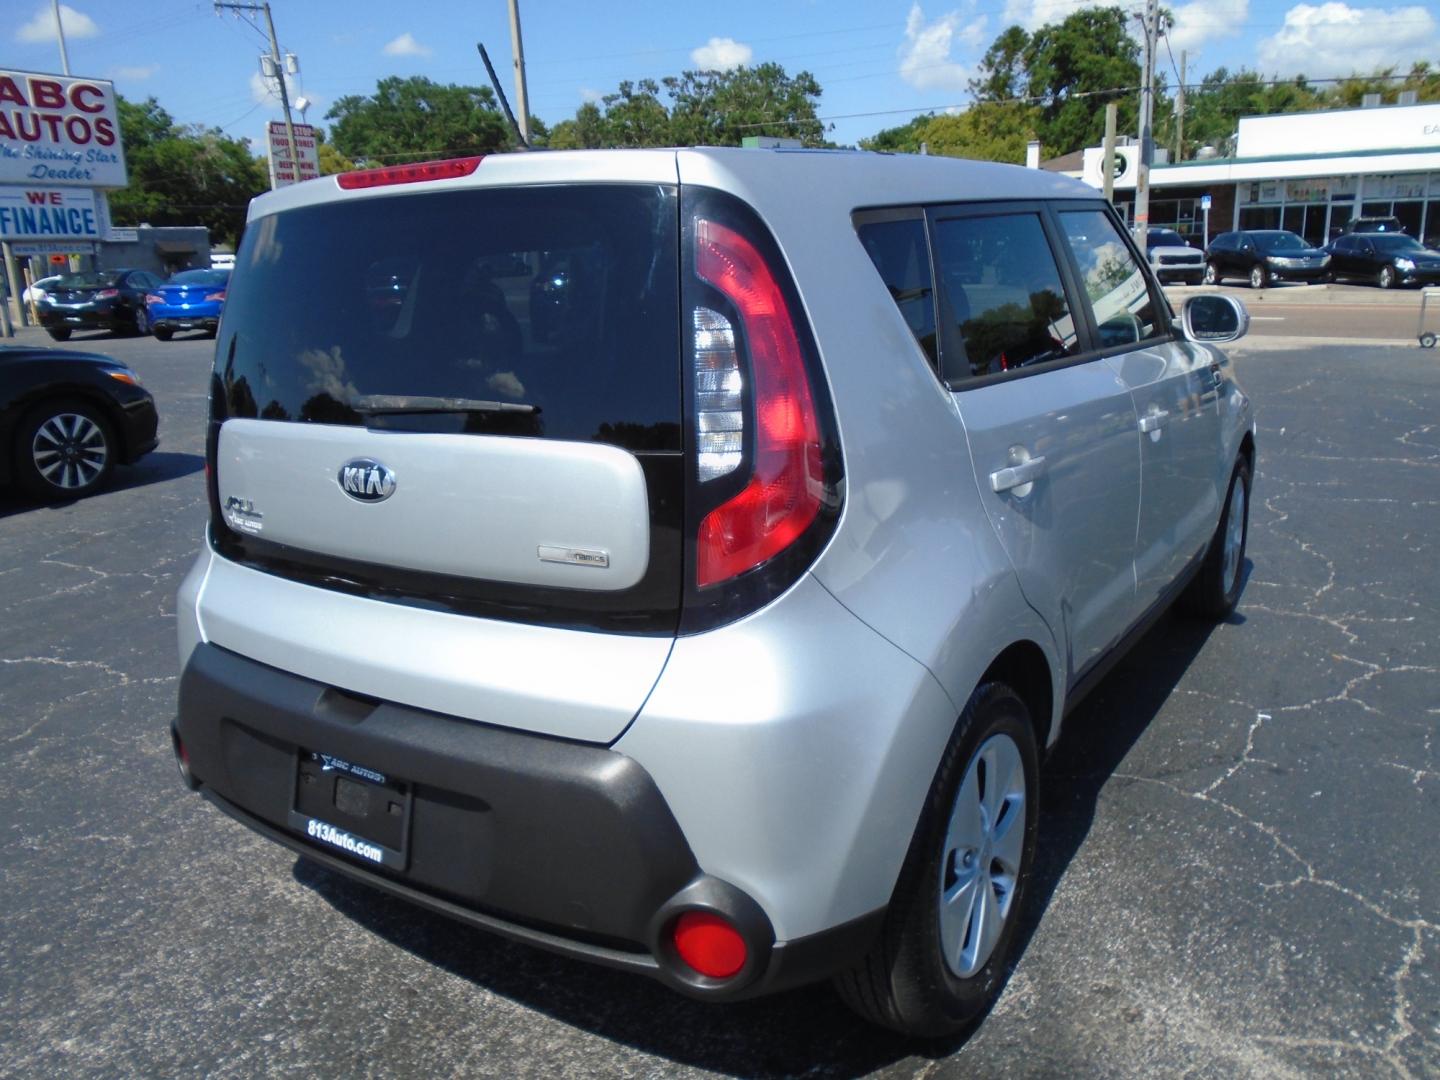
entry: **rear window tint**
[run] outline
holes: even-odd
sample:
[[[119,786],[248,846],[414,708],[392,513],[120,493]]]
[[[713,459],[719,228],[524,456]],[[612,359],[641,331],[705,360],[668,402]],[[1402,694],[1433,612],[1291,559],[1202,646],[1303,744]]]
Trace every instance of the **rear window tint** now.
[[[351,404],[377,396],[456,398],[533,406],[534,412],[475,412],[452,416],[371,416],[371,425],[607,442],[635,450],[680,450],[677,209],[674,189],[659,186],[595,185],[473,190],[375,197],[323,204],[259,218],[247,230],[230,284],[217,362],[227,416],[358,425],[366,422]]]
[[[217,269],[192,269],[178,272],[171,276],[165,283],[177,285],[223,285],[227,283],[230,274],[229,270]]]

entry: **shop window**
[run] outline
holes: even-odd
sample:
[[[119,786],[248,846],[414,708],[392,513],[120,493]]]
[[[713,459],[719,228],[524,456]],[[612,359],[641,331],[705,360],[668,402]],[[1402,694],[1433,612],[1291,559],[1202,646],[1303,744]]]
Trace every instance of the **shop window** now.
[[[1240,214],[1240,228],[1244,230],[1267,229],[1275,229],[1280,228],[1281,210],[1280,206],[1255,206],[1242,208]]]
[[[1413,237],[1420,238],[1424,205],[1421,201],[1397,201],[1394,205],[1393,213],[1400,221],[1404,232]]]

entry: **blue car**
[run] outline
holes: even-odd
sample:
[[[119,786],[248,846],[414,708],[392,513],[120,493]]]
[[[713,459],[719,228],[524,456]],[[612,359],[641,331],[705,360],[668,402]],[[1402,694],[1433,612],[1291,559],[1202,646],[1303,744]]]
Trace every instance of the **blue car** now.
[[[211,338],[216,335],[224,304],[230,271],[218,269],[191,269],[178,272],[155,291],[146,295],[146,304],[154,336],[161,341],[169,341],[177,331],[204,330]]]

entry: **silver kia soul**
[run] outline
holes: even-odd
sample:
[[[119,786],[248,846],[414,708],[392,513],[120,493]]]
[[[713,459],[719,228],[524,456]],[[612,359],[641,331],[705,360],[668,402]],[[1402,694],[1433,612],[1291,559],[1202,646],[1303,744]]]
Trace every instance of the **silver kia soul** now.
[[[1221,296],[1196,297],[1177,320],[1111,209],[1086,185],[1039,171],[937,158],[762,150],[677,150],[492,156],[331,176],[266,195],[253,203],[217,343],[207,447],[210,524],[201,555],[179,592],[181,682],[174,742],[184,780],[230,816],[314,861],[490,932],[660,980],[699,999],[732,1000],[830,977],[866,1018],[913,1035],[952,1033],[983,1010],[1004,981],[1037,842],[1039,761],[1069,711],[1129,643],[1177,597],[1211,619],[1233,609],[1242,584],[1255,435],[1250,405],[1216,344],[1245,332],[1244,308]]]

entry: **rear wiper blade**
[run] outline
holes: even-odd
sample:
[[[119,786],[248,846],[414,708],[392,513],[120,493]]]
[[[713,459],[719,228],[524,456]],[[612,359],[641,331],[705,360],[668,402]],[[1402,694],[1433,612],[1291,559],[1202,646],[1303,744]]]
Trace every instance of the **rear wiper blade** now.
[[[362,395],[351,401],[348,406],[356,412],[365,415],[420,413],[506,413],[531,415],[540,413],[540,407],[534,404],[463,398],[399,395]]]

